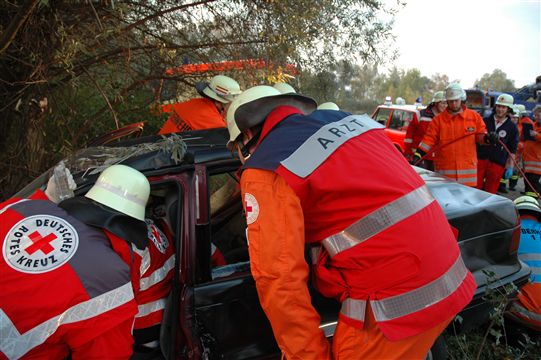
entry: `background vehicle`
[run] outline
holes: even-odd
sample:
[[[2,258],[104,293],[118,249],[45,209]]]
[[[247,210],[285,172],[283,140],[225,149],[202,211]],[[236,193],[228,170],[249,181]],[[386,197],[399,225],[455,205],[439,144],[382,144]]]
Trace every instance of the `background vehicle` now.
[[[403,154],[405,150],[404,145],[404,139],[406,135],[406,131],[409,124],[414,119],[420,119],[420,111],[425,107],[419,107],[412,105],[398,105],[394,104],[392,105],[380,105],[376,108],[371,117],[381,124],[386,126],[384,131],[398,150]]]
[[[177,260],[171,302],[167,308],[163,344],[170,359],[257,359],[279,358],[280,354],[273,337],[272,331],[259,303],[254,281],[251,275],[245,233],[245,223],[236,173],[241,163],[225,147],[228,136],[226,129],[213,129],[171,135],[167,138],[156,136],[135,139],[108,146],[89,147],[80,151],[66,161],[73,173],[78,186],[75,194],[84,194],[95,181],[100,171],[109,164],[119,162],[137,168],[147,176],[151,184],[151,196],[146,214],[162,226],[169,226],[174,238]],[[473,300],[461,314],[463,328],[477,326],[489,318],[490,305],[482,298],[488,286],[497,287],[512,283],[520,287],[528,280],[529,269],[518,260],[516,252],[520,235],[517,213],[511,200],[461,185],[426,170],[417,169],[444,210],[450,222],[458,231],[458,240],[465,263],[473,273],[478,286]],[[321,316],[321,327],[329,337],[333,335],[340,305],[334,300],[326,298],[311,290],[313,303]],[[43,174],[16,195],[27,196],[37,188],[46,184],[49,174]],[[211,245],[220,248],[228,265],[215,267],[211,265]],[[486,270],[496,273],[498,280],[490,285],[485,274]]]
[[[486,91],[479,89],[466,89],[467,97],[467,106],[473,110],[477,111],[483,117],[490,115],[495,104],[497,97],[504,92],[490,91],[492,90]],[[523,104],[527,110],[531,111],[537,104],[540,104],[541,99],[541,95],[537,96],[532,94],[529,87],[526,86],[516,92],[505,92],[513,96],[515,104]]]

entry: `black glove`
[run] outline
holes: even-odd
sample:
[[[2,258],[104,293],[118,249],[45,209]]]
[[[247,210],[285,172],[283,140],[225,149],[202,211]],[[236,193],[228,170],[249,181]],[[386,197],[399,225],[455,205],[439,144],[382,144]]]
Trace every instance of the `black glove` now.
[[[426,153],[421,150],[418,149],[415,153],[411,162],[412,165],[417,165],[415,164],[419,163],[420,159],[426,155]]]
[[[485,135],[485,143],[490,144],[498,144],[499,139],[499,135],[495,132],[490,132],[486,134]]]

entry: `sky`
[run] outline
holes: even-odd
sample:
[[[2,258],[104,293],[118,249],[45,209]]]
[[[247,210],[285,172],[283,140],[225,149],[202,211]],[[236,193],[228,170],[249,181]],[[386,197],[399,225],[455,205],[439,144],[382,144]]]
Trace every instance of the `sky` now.
[[[541,0],[403,0],[408,4],[396,15],[393,33],[396,37],[395,45],[400,55],[393,65],[403,69],[418,68],[423,76],[430,77],[436,73],[449,75],[450,81],[457,80],[465,87],[471,87],[477,79],[497,68],[507,74],[507,78],[515,81],[516,88],[535,82],[536,76],[541,75]]]

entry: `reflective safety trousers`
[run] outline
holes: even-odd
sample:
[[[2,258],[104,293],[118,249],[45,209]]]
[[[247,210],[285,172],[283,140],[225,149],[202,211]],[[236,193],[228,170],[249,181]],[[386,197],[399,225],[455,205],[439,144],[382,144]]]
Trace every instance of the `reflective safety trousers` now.
[[[538,122],[532,122],[533,130],[537,132],[537,136],[533,139],[524,141],[524,146],[522,156],[524,165],[524,169],[526,173],[532,173],[541,175],[541,124]]]
[[[166,302],[167,297],[171,289],[171,285],[175,263],[175,252],[172,242],[156,225],[152,220],[146,219],[149,240],[148,246],[144,251],[140,251],[134,245],[132,248],[139,259],[137,261],[140,265],[140,273],[139,288],[136,294],[136,300],[138,304],[138,313],[135,319],[134,329],[139,329],[146,328],[161,323]]]
[[[72,217],[45,197],[40,199],[12,199],[0,205],[0,238],[2,242],[2,254],[0,264],[0,358],[66,358],[70,353],[73,359],[87,358],[130,357],[132,344],[131,329],[137,308],[130,278],[130,269],[126,261],[131,253],[126,241],[114,235],[86,225]]]
[[[159,134],[166,134],[176,132],[225,127],[226,125],[225,120],[216,107],[212,100],[205,98],[196,98],[184,102],[173,104],[173,111],[168,119],[159,131]]]
[[[477,159],[476,142],[482,142],[483,135],[486,131],[486,127],[481,117],[477,112],[463,107],[463,112],[455,115],[451,114],[448,109],[433,118],[422,141],[419,145],[419,149],[427,153],[431,151],[435,152],[434,163],[435,171],[460,183],[470,186],[477,186]]]
[[[366,306],[371,306],[378,326],[388,339],[397,340],[421,333],[458,313],[471,299],[476,286],[474,279],[463,263],[456,240],[442,210],[421,179],[386,137],[381,126],[365,115],[349,115],[343,112],[316,111],[309,115],[294,115],[277,119],[273,116],[278,107],[266,120],[258,147],[245,164],[245,168],[267,169],[283,177],[299,198],[304,216],[305,242],[324,247],[317,257],[314,284],[323,295],[337,298],[342,302],[341,319],[351,325],[360,328],[363,324]],[[388,166],[380,166],[383,159]]]

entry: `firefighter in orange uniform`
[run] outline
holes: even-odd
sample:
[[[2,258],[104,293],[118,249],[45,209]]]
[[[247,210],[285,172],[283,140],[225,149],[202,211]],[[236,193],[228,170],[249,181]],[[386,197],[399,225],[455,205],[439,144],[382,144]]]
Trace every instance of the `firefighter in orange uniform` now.
[[[431,151],[435,152],[434,165],[435,171],[462,184],[474,187],[477,186],[477,158],[476,143],[495,143],[499,140],[497,133],[486,134],[486,127],[480,115],[476,112],[467,108],[463,103],[465,99],[465,92],[458,83],[449,84],[445,91],[448,106],[446,110],[435,117],[430,124],[425,135],[414,156],[415,162],[422,158],[425,154]]]
[[[131,276],[133,267],[130,245],[143,248],[145,243],[144,211],[150,188],[145,176],[133,169],[122,165],[113,165],[104,171],[86,195],[65,200],[58,205],[47,198],[56,192],[37,192],[29,199],[12,199],[0,204],[0,235],[3,244],[0,265],[0,352],[0,359],[64,359],[69,356],[73,359],[126,359],[131,356],[133,339],[131,331],[137,310]]]
[[[524,145],[522,155],[526,179],[528,179],[532,186],[529,186],[526,182],[526,195],[538,198],[538,194],[541,193],[541,185],[539,182],[541,178],[541,105],[536,105],[533,111],[535,121],[530,123],[529,126],[524,125],[528,122],[522,122],[522,138],[524,141]]]
[[[340,111],[315,110],[316,104],[312,99],[296,94],[282,94],[269,86],[257,86],[247,90],[232,102],[227,113],[230,148],[238,153],[242,163],[241,190],[248,228],[247,233],[251,266],[262,307],[270,321],[276,340],[286,359],[330,359],[329,345],[319,327],[320,319],[311,302],[307,286],[309,267],[304,258],[305,244],[309,244],[313,255],[314,285],[323,295],[336,298],[342,305],[333,342],[335,359],[383,358],[388,359],[423,359],[435,340],[455,315],[471,300],[477,284],[463,263],[455,238],[443,212],[421,179],[386,137],[382,126],[365,115],[353,115]],[[380,167],[383,158],[389,166]]]
[[[404,141],[405,153],[406,157],[411,160],[419,144],[422,140],[430,123],[434,117],[445,110],[447,106],[445,99],[445,95],[444,91],[439,91],[435,93],[431,102],[426,109],[421,110],[419,119],[414,119],[408,126]],[[428,167],[433,169],[432,161],[429,159]]]
[[[225,120],[222,114],[226,105],[236,96],[241,93],[239,84],[232,78],[222,75],[217,75],[212,78],[210,83],[202,82],[196,84],[196,89],[202,97],[193,99],[183,102],[174,104],[172,113],[159,132],[159,134],[166,134],[176,132],[225,127]]]

